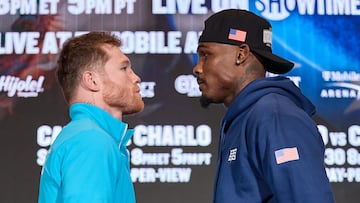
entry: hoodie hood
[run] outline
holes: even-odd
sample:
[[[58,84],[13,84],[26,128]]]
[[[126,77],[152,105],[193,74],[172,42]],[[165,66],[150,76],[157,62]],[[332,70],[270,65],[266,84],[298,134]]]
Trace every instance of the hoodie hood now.
[[[275,77],[261,78],[253,81],[240,92],[236,97],[229,107],[224,117],[223,121],[230,121],[234,119],[240,113],[246,112],[249,107],[253,105],[258,100],[265,95],[275,93],[286,97],[293,101],[295,105],[302,109],[311,117],[315,112],[315,107],[309,99],[304,96],[299,88],[289,79],[285,77],[281,76]]]

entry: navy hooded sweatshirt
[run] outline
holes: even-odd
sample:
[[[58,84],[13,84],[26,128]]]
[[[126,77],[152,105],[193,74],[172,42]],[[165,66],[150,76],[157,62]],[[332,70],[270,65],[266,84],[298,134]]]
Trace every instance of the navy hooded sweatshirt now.
[[[257,79],[251,83],[239,93],[229,107],[222,121],[215,184],[214,203],[258,203],[262,202],[273,203],[330,203],[334,202],[330,184],[324,168],[324,144],[315,124],[311,117],[315,112],[315,107],[290,80],[282,76]]]

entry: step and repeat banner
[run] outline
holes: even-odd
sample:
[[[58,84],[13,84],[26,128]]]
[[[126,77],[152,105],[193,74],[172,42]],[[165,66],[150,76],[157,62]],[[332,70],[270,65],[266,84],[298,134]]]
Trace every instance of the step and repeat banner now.
[[[68,110],[55,78],[54,71],[56,60],[63,43],[69,38],[91,31],[109,30],[123,41],[122,51],[129,56],[134,70],[141,78],[141,93],[146,106],[143,112],[123,118],[136,131],[128,147],[131,158],[131,174],[139,203],[182,202],[211,203],[220,122],[226,110],[223,105],[212,105],[207,109],[200,108],[198,84],[191,70],[197,61],[196,51],[198,38],[206,18],[215,12],[229,8],[234,8],[250,10],[270,21],[273,26],[273,51],[295,63],[295,68],[286,74],[317,107],[317,114],[314,118],[326,146],[325,159],[326,171],[333,188],[336,201],[340,203],[354,203],[360,201],[360,50],[359,42],[360,24],[360,0],[354,0],[0,0],[0,162],[0,202],[37,202],[40,172],[50,145],[64,125],[68,122]]]

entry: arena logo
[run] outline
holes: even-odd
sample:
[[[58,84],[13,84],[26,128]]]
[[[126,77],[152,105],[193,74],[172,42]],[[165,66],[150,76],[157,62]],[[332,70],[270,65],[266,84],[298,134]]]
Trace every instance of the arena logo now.
[[[335,83],[331,83],[326,85],[330,87],[322,89],[320,94],[321,98],[325,98],[344,99],[355,99],[360,100],[360,85],[350,83],[342,82],[337,82]]]
[[[357,0],[346,0],[348,1],[340,0],[257,0],[255,4],[256,9],[260,11],[262,16],[270,20],[278,21],[283,20],[290,16],[290,12],[297,12],[301,15],[360,15],[360,2]]]
[[[324,81],[329,82],[360,82],[360,73],[359,73],[355,71],[323,71],[322,73],[322,77]]]
[[[320,94],[321,98],[325,98],[346,99],[355,99],[360,100],[360,73],[353,71],[323,71],[322,73],[322,77],[325,82],[329,82],[325,85],[329,88],[326,88],[322,89]]]
[[[13,97],[16,95],[19,97],[37,97],[39,93],[44,91],[43,85],[45,78],[44,76],[39,76],[37,80],[33,79],[32,75],[29,75],[23,80],[18,77],[9,75],[4,75],[0,76],[0,93],[3,92],[7,92],[7,96],[9,97]]]

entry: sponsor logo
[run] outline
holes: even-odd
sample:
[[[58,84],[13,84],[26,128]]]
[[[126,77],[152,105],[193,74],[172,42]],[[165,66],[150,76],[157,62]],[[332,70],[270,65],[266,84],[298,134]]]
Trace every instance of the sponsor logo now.
[[[0,76],[0,93],[3,92],[7,92],[7,96],[10,97],[18,96],[19,97],[37,97],[39,93],[44,91],[43,85],[45,78],[44,76],[39,76],[37,80],[35,79],[30,75],[26,76],[27,77],[23,80],[18,77],[9,75],[4,75]]]
[[[322,75],[324,81],[327,82],[326,87],[321,90],[320,94],[321,98],[347,99],[353,99],[360,100],[360,73],[358,73],[354,71],[324,71],[323,70]]]
[[[231,162],[231,161],[235,161],[236,159],[237,148],[233,148],[235,149],[231,149],[229,153],[228,161]]]

